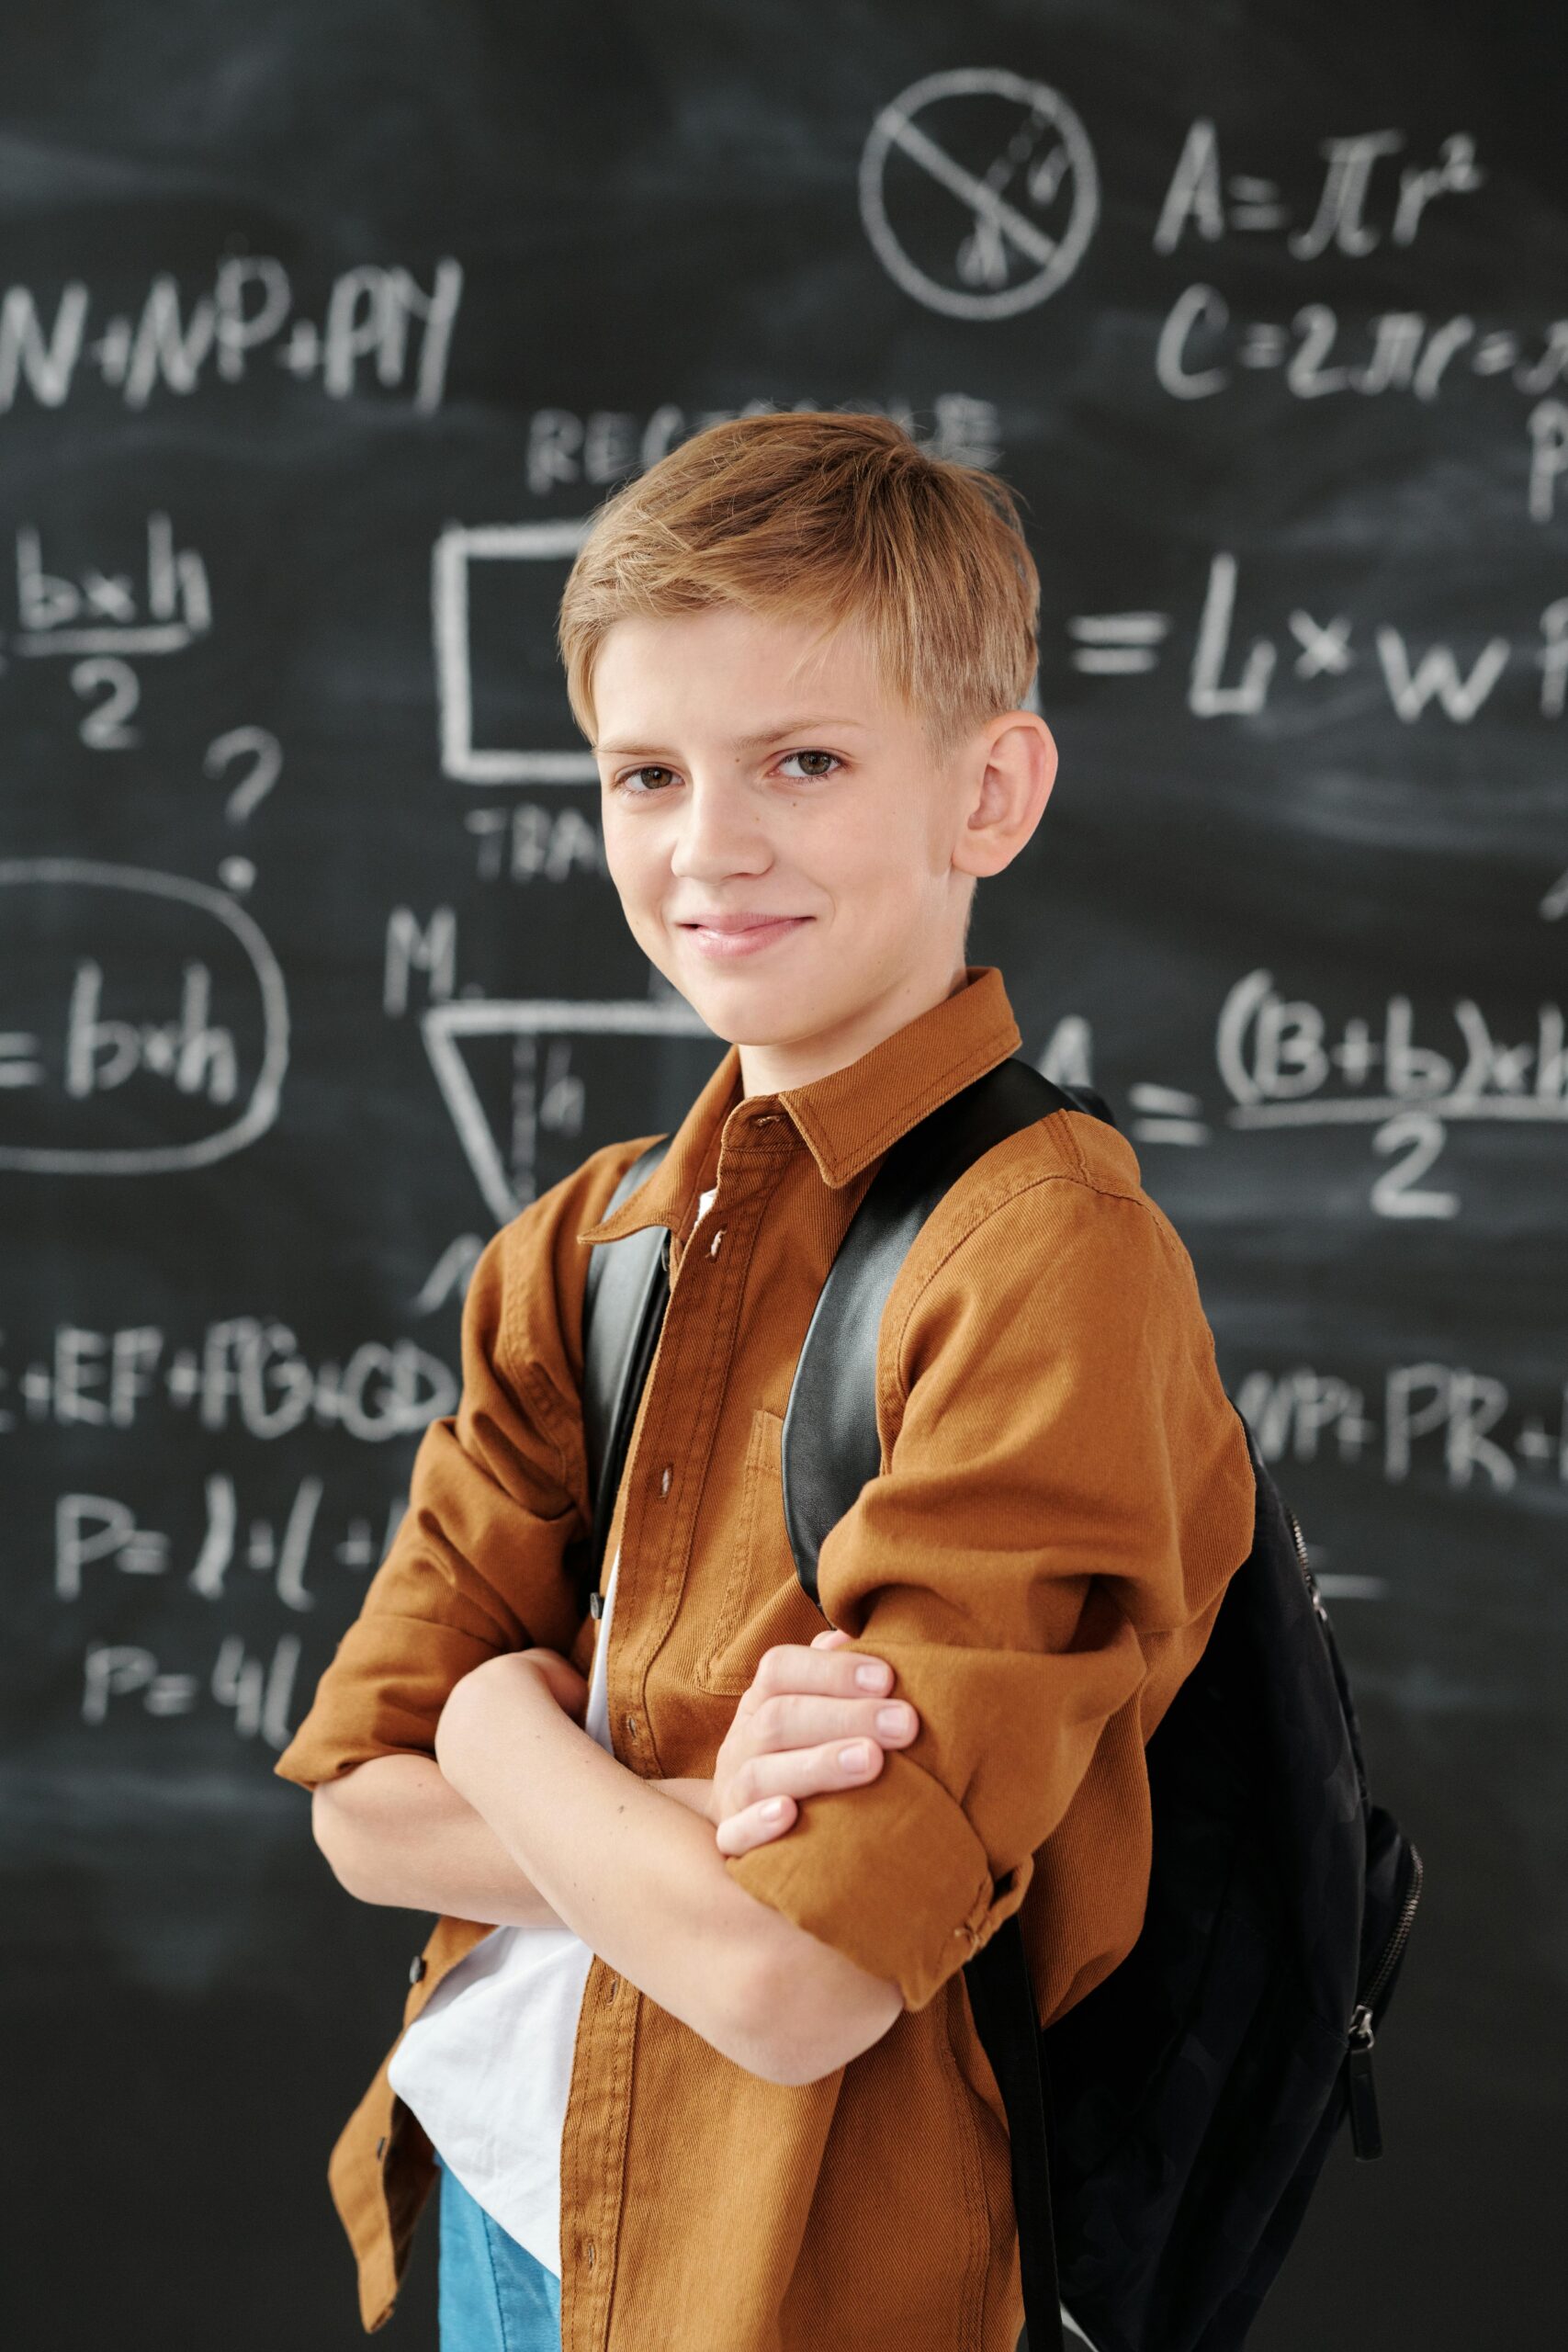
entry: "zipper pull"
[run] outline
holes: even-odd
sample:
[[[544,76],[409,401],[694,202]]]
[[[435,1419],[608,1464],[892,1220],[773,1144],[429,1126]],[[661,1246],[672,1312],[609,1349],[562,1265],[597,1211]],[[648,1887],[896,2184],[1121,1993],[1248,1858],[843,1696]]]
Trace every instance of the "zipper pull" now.
[[[1357,2159],[1368,2160],[1380,2156],[1383,2151],[1372,2066],[1373,2032],[1371,2007],[1363,2003],[1357,2006],[1352,2018],[1346,2062],[1347,2084],[1353,2149]]]

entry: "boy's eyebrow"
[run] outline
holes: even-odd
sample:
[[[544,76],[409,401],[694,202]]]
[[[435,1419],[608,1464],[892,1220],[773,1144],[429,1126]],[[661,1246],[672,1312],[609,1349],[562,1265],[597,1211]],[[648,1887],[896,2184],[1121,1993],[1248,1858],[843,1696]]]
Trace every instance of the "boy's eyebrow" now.
[[[788,719],[733,740],[735,748],[744,751],[754,750],[785,736],[806,734],[815,730],[863,728],[866,722],[849,717],[826,718],[812,713],[800,718]],[[669,747],[643,742],[611,744],[597,742],[593,747],[594,752],[609,756],[625,756],[635,752],[665,755]]]

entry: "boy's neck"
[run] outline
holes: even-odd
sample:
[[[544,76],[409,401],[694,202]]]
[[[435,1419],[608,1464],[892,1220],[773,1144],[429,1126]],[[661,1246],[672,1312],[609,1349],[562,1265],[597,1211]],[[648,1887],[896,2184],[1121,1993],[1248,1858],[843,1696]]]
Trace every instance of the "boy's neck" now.
[[[855,1062],[880,1043],[966,985],[967,967],[962,953],[953,970],[939,988],[915,975],[818,1035],[777,1044],[739,1044],[741,1099],[800,1087]]]

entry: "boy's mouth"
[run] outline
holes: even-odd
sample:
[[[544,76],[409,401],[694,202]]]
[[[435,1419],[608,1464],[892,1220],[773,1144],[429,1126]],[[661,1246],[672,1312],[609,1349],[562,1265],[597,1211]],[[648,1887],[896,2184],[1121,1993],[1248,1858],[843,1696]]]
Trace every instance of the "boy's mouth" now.
[[[707,922],[683,922],[678,925],[699,952],[718,960],[728,960],[754,954],[810,921],[811,917],[739,914],[716,917]]]

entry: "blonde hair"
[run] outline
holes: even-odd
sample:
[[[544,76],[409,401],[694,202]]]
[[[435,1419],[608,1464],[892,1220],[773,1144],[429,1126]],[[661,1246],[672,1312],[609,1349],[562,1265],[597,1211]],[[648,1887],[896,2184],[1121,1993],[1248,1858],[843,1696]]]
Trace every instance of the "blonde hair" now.
[[[860,625],[879,675],[924,721],[934,745],[943,749],[990,717],[1022,705],[1035,675],[1040,584],[1010,489],[995,473],[922,450],[895,421],[873,413],[795,410],[725,420],[694,435],[602,502],[565,583],[557,632],[572,711],[590,743],[598,730],[591,682],[599,644],[618,618],[664,617],[724,604],[782,618],[819,618],[819,638],[849,620]]]

